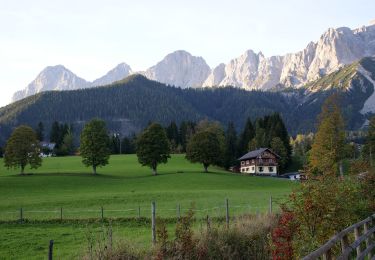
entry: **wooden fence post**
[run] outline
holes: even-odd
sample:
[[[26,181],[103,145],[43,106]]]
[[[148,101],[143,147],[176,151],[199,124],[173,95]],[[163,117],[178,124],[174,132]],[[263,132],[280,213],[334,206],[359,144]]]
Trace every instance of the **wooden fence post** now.
[[[60,221],[62,221],[63,217],[63,209],[61,206],[60,211]]]
[[[272,196],[270,196],[269,201],[269,214],[272,214],[272,208],[273,204],[272,206],[273,203]]]
[[[327,249],[329,250],[323,254],[323,260],[331,260],[332,258],[332,253],[331,249]]]
[[[50,240],[49,244],[49,248],[48,259],[51,260],[53,259],[53,248],[54,240]]]
[[[104,221],[104,210],[102,206],[101,209],[101,220]]]
[[[210,221],[209,216],[208,214],[206,218],[207,229],[209,232],[210,228]]]
[[[154,246],[156,242],[156,218],[155,220],[156,216],[156,206],[154,200],[151,204],[152,218],[152,242]]]
[[[110,223],[108,235],[109,237],[109,244],[110,250],[112,253],[113,241],[112,226]]]
[[[360,236],[359,228],[357,226],[354,230],[355,241],[356,240],[358,240]],[[357,256],[359,256],[361,253],[361,249],[359,245],[356,249]]]
[[[366,240],[366,248],[369,248],[371,243],[371,234]],[[365,223],[364,226],[364,233],[367,233],[369,230],[369,223]],[[371,250],[370,250],[368,254],[368,259],[372,259],[372,255],[373,257]],[[370,222],[371,224],[371,221]]]
[[[20,222],[23,222],[23,209],[21,206],[20,211]]]
[[[228,197],[226,200],[226,223],[228,229],[229,227],[229,206]]]
[[[138,218],[142,217],[141,216],[141,209],[139,204],[138,209]]]
[[[179,221],[181,216],[181,211],[180,204],[178,204],[177,209],[177,217]]]
[[[349,244],[348,238],[347,234],[343,236],[341,240],[341,252],[344,253],[344,252],[348,246]]]

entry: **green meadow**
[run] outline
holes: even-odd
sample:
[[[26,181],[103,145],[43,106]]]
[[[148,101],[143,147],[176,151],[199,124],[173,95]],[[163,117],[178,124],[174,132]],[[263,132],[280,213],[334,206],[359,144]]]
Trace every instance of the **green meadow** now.
[[[88,233],[100,234],[102,229],[101,218],[101,208],[103,207],[104,219],[112,221],[113,233],[117,241],[128,240],[147,247],[150,242],[150,229],[148,221],[137,221],[139,214],[143,218],[149,218],[151,214],[150,205],[152,201],[156,201],[156,213],[159,218],[175,218],[179,204],[182,214],[193,205],[197,219],[208,215],[212,217],[225,217],[225,199],[228,197],[231,217],[235,215],[269,211],[269,197],[273,197],[273,208],[277,211],[277,203],[285,198],[297,184],[284,179],[265,177],[244,176],[227,172],[219,168],[209,167],[209,173],[203,173],[201,165],[191,163],[185,160],[184,155],[173,155],[167,164],[158,166],[159,176],[153,176],[149,168],[140,166],[135,155],[111,156],[109,165],[99,169],[97,177],[93,175],[90,168],[83,166],[80,157],[47,158],[43,159],[43,166],[36,170],[27,169],[27,176],[18,176],[18,170],[9,170],[3,167],[4,162],[0,161],[0,189],[1,193],[0,206],[0,259],[43,259],[47,257],[48,241],[52,238],[55,242],[55,256],[59,259],[70,259],[79,256],[85,246]],[[21,207],[24,223],[19,223]],[[63,221],[59,223],[62,208]]]

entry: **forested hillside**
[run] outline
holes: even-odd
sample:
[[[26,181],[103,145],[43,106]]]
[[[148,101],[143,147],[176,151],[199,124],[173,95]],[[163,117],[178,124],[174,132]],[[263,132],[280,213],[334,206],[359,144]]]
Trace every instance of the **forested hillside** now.
[[[39,122],[43,122],[47,135],[54,120],[72,125],[78,134],[84,122],[96,117],[104,119],[107,123],[109,129],[114,132],[120,132],[125,135],[138,131],[152,121],[156,121],[165,125],[173,121],[180,122],[184,120],[197,121],[205,118],[218,121],[225,124],[232,120],[237,128],[242,128],[247,117],[254,119],[273,112],[280,112],[291,134],[310,131],[314,129],[314,123],[323,101],[334,89],[306,94],[306,90],[295,90],[288,92],[273,92],[247,91],[236,88],[184,89],[171,87],[148,79],[140,75],[133,75],[125,79],[108,86],[95,88],[70,91],[54,91],[41,93],[16,102],[0,109],[0,143],[4,143],[14,126],[26,124],[35,128]],[[342,92],[342,102],[349,129],[358,128],[364,121],[364,117],[359,112],[364,102],[373,91],[354,90]]]

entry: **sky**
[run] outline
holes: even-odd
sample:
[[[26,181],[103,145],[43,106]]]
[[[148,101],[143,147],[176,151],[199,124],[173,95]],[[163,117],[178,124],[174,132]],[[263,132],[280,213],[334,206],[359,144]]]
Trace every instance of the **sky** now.
[[[155,1],[137,0],[108,0],[104,1],[90,0],[32,0],[0,0],[0,107],[10,103],[14,92],[24,88],[47,66],[61,64],[79,76],[89,81],[100,77],[121,62],[125,62],[131,66],[133,70],[144,70],[154,65],[168,54],[176,50],[185,50],[196,56],[202,56],[211,67],[238,57],[248,49],[252,49],[257,52],[261,51],[265,56],[280,55],[301,50],[311,41],[317,41],[322,33],[330,27],[346,27],[355,28],[366,25],[375,18],[375,0],[369,0],[191,0],[159,0]]]

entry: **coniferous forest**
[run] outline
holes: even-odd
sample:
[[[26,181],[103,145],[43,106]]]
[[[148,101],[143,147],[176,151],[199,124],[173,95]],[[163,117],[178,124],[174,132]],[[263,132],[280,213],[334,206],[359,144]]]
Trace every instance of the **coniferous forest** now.
[[[197,122],[203,119],[218,121],[225,127],[229,122],[233,122],[238,131],[244,127],[247,118],[254,120],[263,116],[277,112],[281,115],[290,134],[304,133],[314,130],[317,115],[323,102],[332,92],[328,91],[312,93],[301,100],[304,90],[295,90],[291,92],[275,92],[247,91],[231,87],[207,89],[179,89],[149,80],[140,75],[134,75],[108,86],[89,89],[59,92],[51,91],[35,95],[16,102],[0,109],[0,145],[4,143],[14,128],[19,125],[26,124],[36,129],[41,121],[48,136],[51,130],[51,126],[55,121],[73,128],[75,134],[80,133],[84,124],[93,118],[100,118],[105,121],[110,131],[114,133],[119,133],[124,137],[140,131],[151,122],[158,122],[165,126],[174,120],[178,125],[183,121],[190,121]],[[347,129],[358,129],[363,123],[366,117],[359,113],[360,107],[349,106],[346,104],[361,104],[371,93],[351,91],[350,93],[341,92],[341,101]]]

